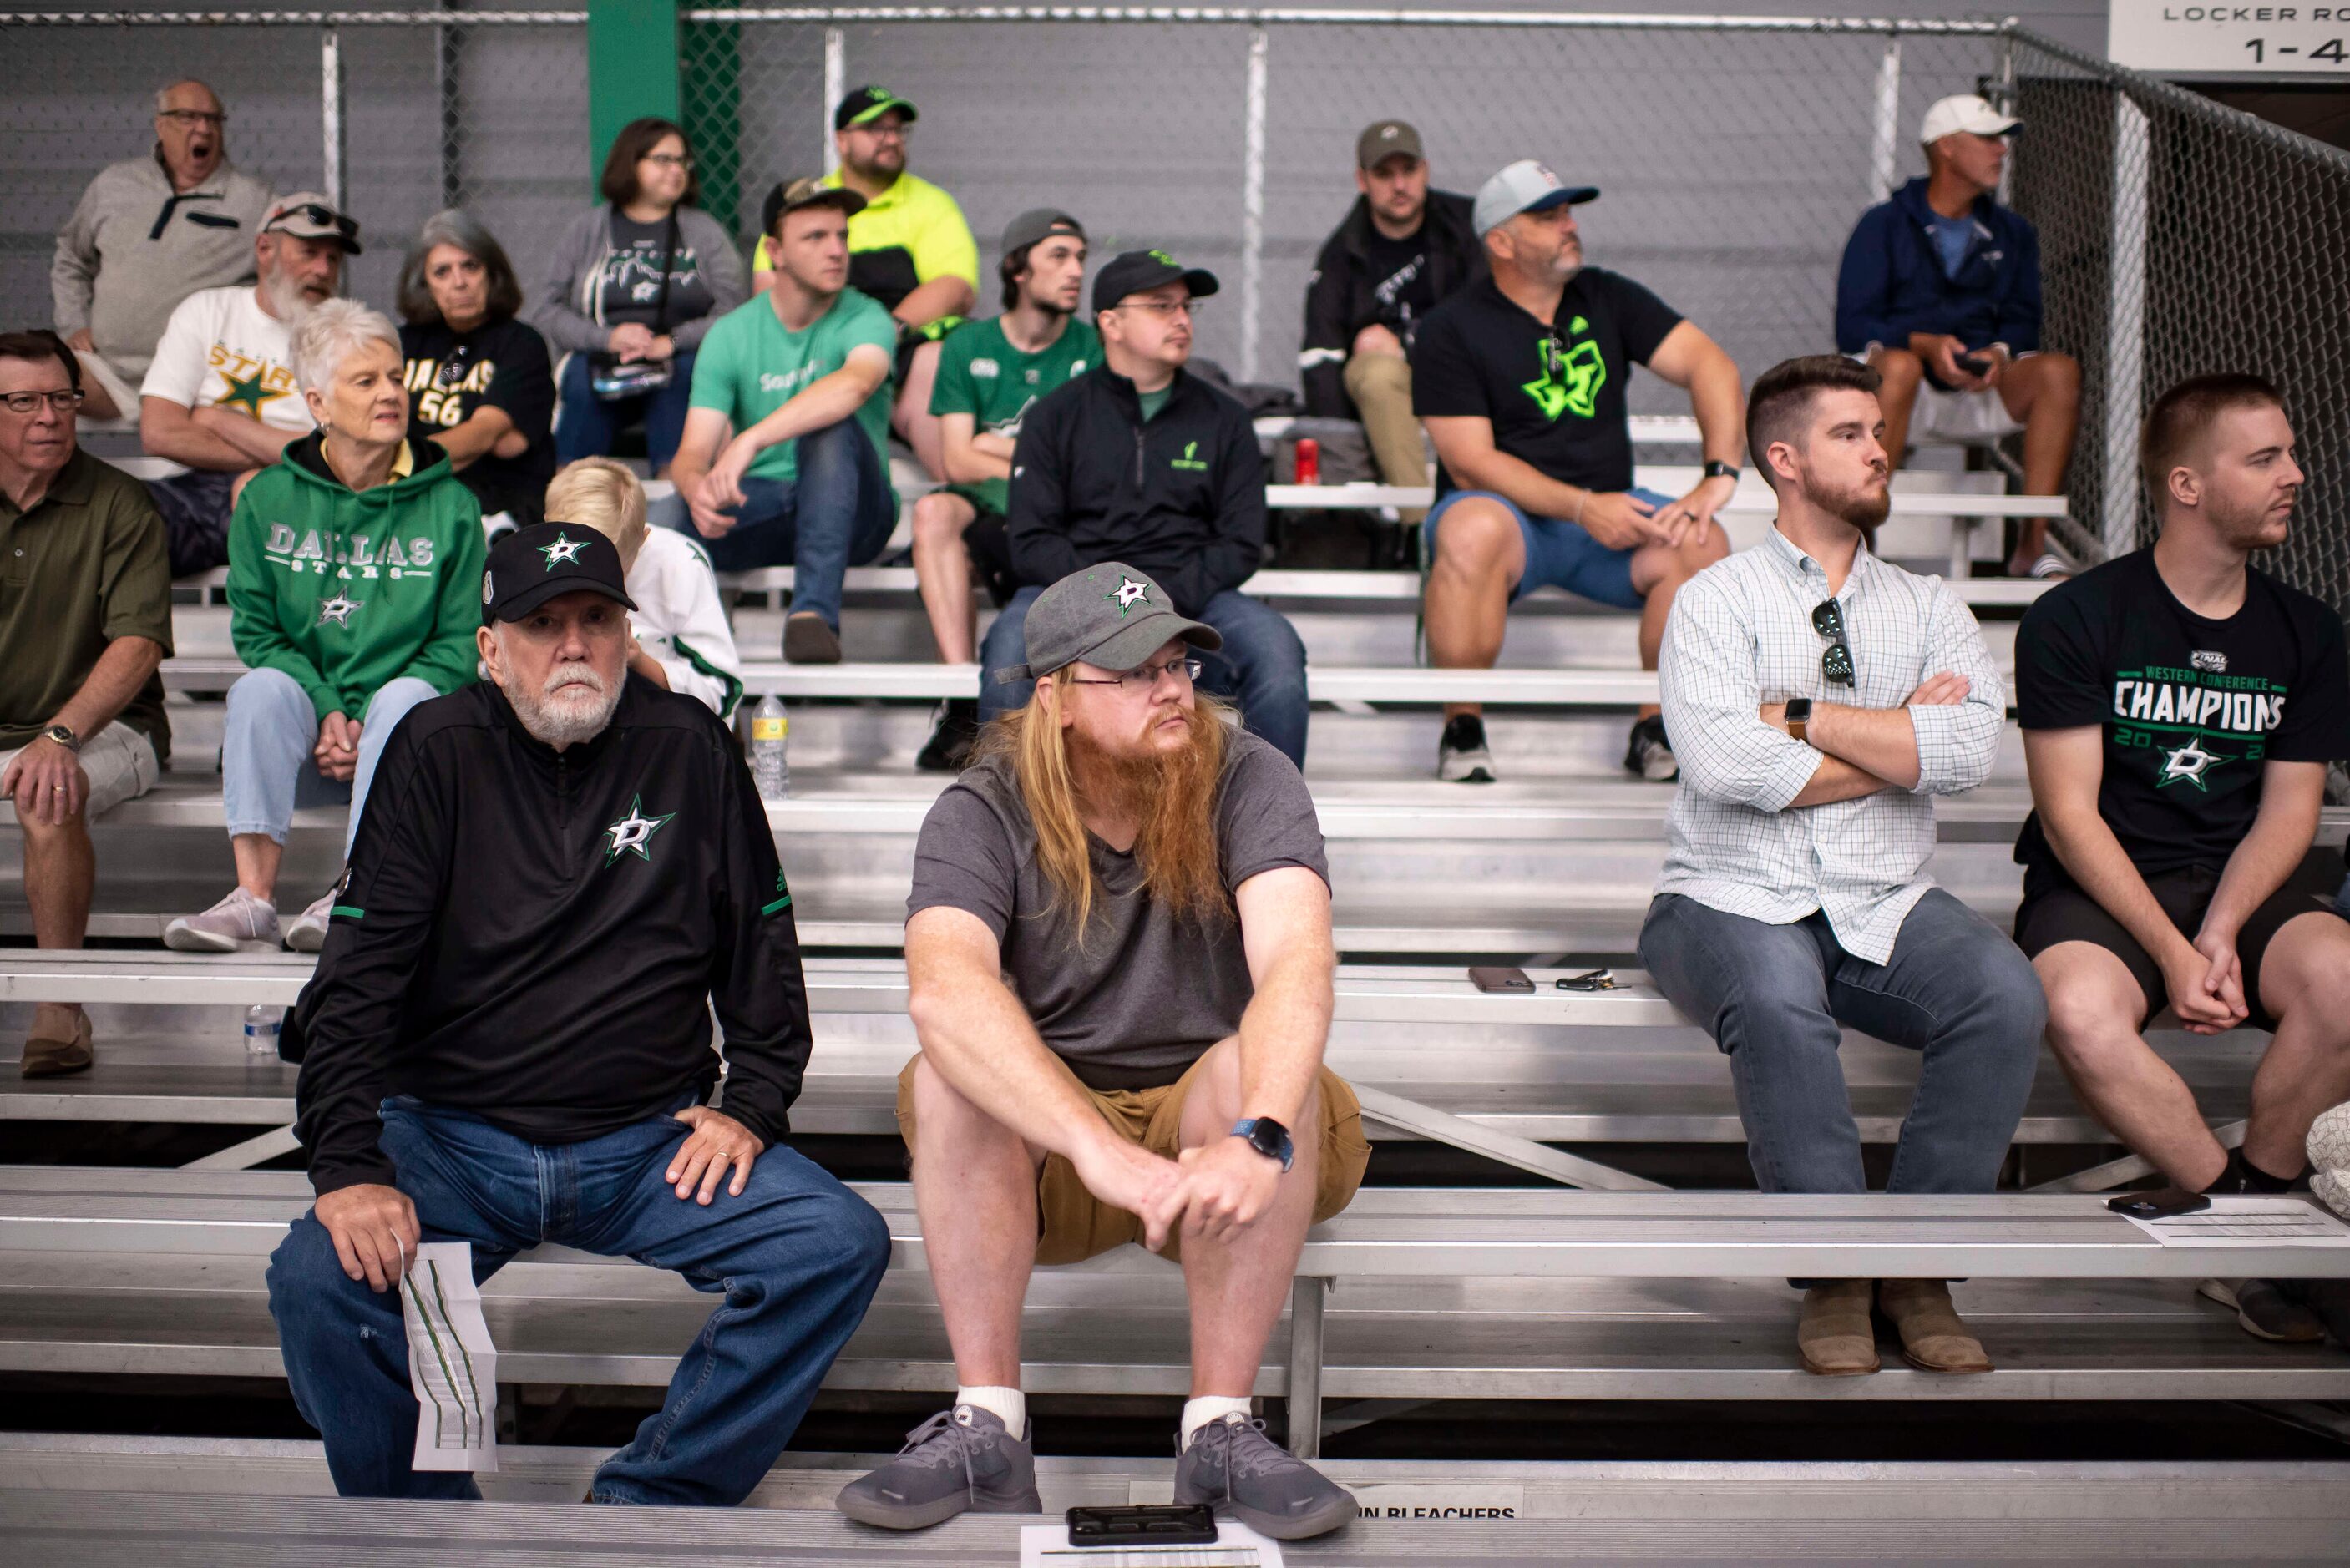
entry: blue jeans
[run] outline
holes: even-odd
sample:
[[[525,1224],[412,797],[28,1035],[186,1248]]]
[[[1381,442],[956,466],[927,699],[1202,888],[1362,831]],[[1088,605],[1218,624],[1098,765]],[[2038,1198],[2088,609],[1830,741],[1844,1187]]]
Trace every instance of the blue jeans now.
[[[1224,638],[1222,651],[1196,653],[1204,666],[1200,690],[1236,701],[1245,728],[1278,749],[1302,770],[1305,762],[1310,706],[1305,678],[1305,651],[1296,630],[1280,612],[1236,590],[1221,591],[1193,618],[1214,628]],[[1044,589],[1034,586],[1022,587],[992,623],[982,645],[981,719],[989,721],[1026,704],[1034,682],[995,683],[994,671],[1026,661],[1024,618]]]
[[[1920,1193],[1974,1193],[1992,1190],[2033,1083],[2047,1010],[2043,990],[2029,962],[2003,933],[1947,892],[1930,889],[1904,919],[1890,962],[1877,965],[1845,952],[1820,912],[1786,926],[1724,913],[1682,896],[1664,893],[1652,901],[1639,940],[1639,954],[1663,994],[1712,1036],[1728,1055],[1754,1176],[1765,1192],[1866,1191],[1860,1146],[1837,1054],[1842,1024],[1923,1054],[1921,1075],[1899,1140],[1887,1190]]]
[[[401,719],[415,706],[440,694],[419,677],[396,677],[377,691],[360,715],[361,735],[354,780],[344,784],[323,777],[313,761],[320,723],[310,697],[289,674],[263,667],[250,671],[234,681],[227,696],[222,762],[226,828],[231,836],[263,834],[283,845],[296,807],[349,803],[344,855],[348,860],[381,753]]]
[[[657,475],[670,464],[680,444],[688,411],[695,354],[689,349],[673,354],[669,385],[654,392],[608,402],[596,397],[591,386],[590,353],[574,352],[566,358],[558,384],[559,403],[553,438],[557,462],[564,465],[582,457],[609,455],[616,437],[630,425],[643,424],[649,463]]]
[[[659,518],[698,543],[722,574],[787,564],[795,567],[791,610],[816,610],[837,633],[839,627],[843,578],[848,566],[868,564],[883,553],[897,522],[897,505],[881,457],[853,416],[796,438],[793,481],[746,479],[734,528],[715,539],[702,536],[681,503]]]
[[[793,1433],[836,1355],[860,1322],[889,1261],[889,1227],[869,1205],[787,1146],[759,1155],[742,1197],[720,1191],[708,1208],[678,1197],[662,1178],[688,1128],[662,1115],[583,1143],[536,1146],[474,1116],[403,1097],[384,1101],[380,1147],[397,1167],[397,1187],[413,1201],[425,1241],[471,1241],[477,1282],[526,1248],[548,1242],[679,1272],[693,1288],[723,1299],[681,1357],[663,1405],[597,1472],[592,1493],[598,1502],[727,1506],[739,1503],[765,1475]],[[291,1390],[304,1418],[322,1433],[334,1484],[344,1496],[478,1498],[470,1474],[411,1469],[417,1419],[399,1297],[345,1274],[328,1232],[311,1212],[297,1220],[272,1256],[266,1282]]]

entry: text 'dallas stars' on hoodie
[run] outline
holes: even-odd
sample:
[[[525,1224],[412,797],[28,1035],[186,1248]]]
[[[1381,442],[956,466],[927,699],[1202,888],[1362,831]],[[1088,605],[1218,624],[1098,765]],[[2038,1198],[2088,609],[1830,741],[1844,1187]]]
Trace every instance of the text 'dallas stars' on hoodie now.
[[[244,491],[232,518],[228,591],[234,649],[248,668],[283,670],[307,691],[320,718],[338,711],[359,719],[370,697],[392,678],[419,677],[445,695],[475,680],[485,548],[478,504],[436,445],[406,446],[389,483],[355,493],[331,472],[316,432],[289,445],[280,462],[256,473]]]

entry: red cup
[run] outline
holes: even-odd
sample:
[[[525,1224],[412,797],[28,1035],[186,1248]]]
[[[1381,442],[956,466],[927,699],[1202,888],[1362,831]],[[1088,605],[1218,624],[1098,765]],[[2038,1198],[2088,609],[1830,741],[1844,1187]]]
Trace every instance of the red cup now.
[[[1301,438],[1295,445],[1295,483],[1302,485],[1315,485],[1319,483],[1319,455],[1318,441],[1312,438]]]

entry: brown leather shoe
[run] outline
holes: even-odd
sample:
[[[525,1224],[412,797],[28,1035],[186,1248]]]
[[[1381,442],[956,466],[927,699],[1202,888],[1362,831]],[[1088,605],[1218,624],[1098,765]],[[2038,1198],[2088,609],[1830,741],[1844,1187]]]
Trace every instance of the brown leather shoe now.
[[[1956,1312],[1946,1282],[1932,1280],[1888,1280],[1878,1282],[1877,1306],[1892,1323],[1901,1341],[1904,1359],[1920,1370],[1950,1375],[1981,1374],[1992,1370],[1992,1365],[1983,1348]]]
[[[1870,1311],[1874,1282],[1866,1279],[1819,1282],[1807,1289],[1798,1330],[1798,1346],[1807,1372],[1825,1376],[1856,1376],[1875,1373],[1879,1366]]]
[[[78,1013],[74,1037],[69,1039],[35,1035],[26,1037],[23,1050],[20,1071],[25,1079],[60,1076],[88,1070],[95,1061],[91,1026],[87,1013]]]

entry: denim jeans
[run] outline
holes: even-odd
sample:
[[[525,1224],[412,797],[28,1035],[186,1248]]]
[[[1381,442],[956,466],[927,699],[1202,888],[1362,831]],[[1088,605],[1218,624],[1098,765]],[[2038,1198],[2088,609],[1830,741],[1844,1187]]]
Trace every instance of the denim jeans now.
[[[1662,894],[1651,903],[1638,950],[1660,992],[1709,1033],[1728,1055],[1752,1168],[1761,1189],[1775,1192],[1865,1192],[1859,1137],[1838,1060],[1841,1024],[1923,1054],[1920,1077],[1899,1140],[1887,1190],[1923,1194],[1991,1191],[2032,1086],[2047,1012],[2043,989],[2028,961],[2004,933],[1939,888],[1929,890],[1901,926],[1890,962],[1877,965],[1844,951],[1820,912],[1784,926],[1721,912],[1680,895]]]
[[[1199,689],[1237,702],[1245,728],[1282,752],[1302,770],[1305,762],[1310,706],[1305,678],[1305,651],[1296,630],[1280,612],[1234,589],[1215,595],[1194,618],[1213,627],[1224,639],[1221,651],[1197,653],[1203,666]],[[1025,661],[1024,617],[1044,589],[1025,586],[995,618],[983,641],[980,715],[984,722],[1025,705],[1034,682],[995,683],[994,671]]]
[[[344,855],[347,860],[382,750],[401,719],[415,706],[440,694],[419,677],[396,677],[377,691],[360,715],[361,732],[355,777],[347,784],[321,776],[313,760],[320,722],[309,695],[285,672],[263,667],[240,677],[228,691],[222,762],[226,826],[230,836],[262,834],[283,845],[296,807],[349,803]]]
[[[734,527],[717,538],[702,537],[681,504],[658,517],[701,545],[719,573],[788,565],[795,568],[791,610],[814,610],[838,631],[844,573],[850,565],[867,565],[882,555],[897,522],[897,506],[880,455],[853,417],[795,438],[795,476],[790,483],[753,478],[743,482],[743,499]]]
[[[559,401],[554,438],[557,463],[565,465],[581,457],[609,455],[616,437],[629,426],[642,422],[650,466],[657,475],[670,464],[680,444],[688,411],[695,354],[690,350],[674,353],[669,384],[654,392],[608,402],[597,398],[591,387],[591,354],[575,351],[566,358],[558,383]]]
[[[413,1201],[425,1240],[472,1242],[476,1280],[485,1279],[522,1249],[548,1242],[676,1271],[695,1289],[723,1299],[681,1355],[662,1406],[597,1472],[592,1493],[598,1502],[733,1506],[763,1479],[791,1437],[833,1360],[860,1321],[889,1261],[889,1227],[868,1204],[787,1146],[758,1156],[742,1197],[720,1189],[709,1207],[677,1197],[663,1176],[688,1128],[664,1115],[580,1144],[535,1145],[472,1116],[402,1097],[384,1101],[380,1147],[397,1167],[397,1187]],[[411,1469],[417,1419],[399,1297],[345,1274],[329,1234],[312,1211],[297,1220],[272,1256],[266,1281],[291,1390],[303,1417],[322,1433],[334,1484],[344,1496],[478,1498],[471,1475]]]

